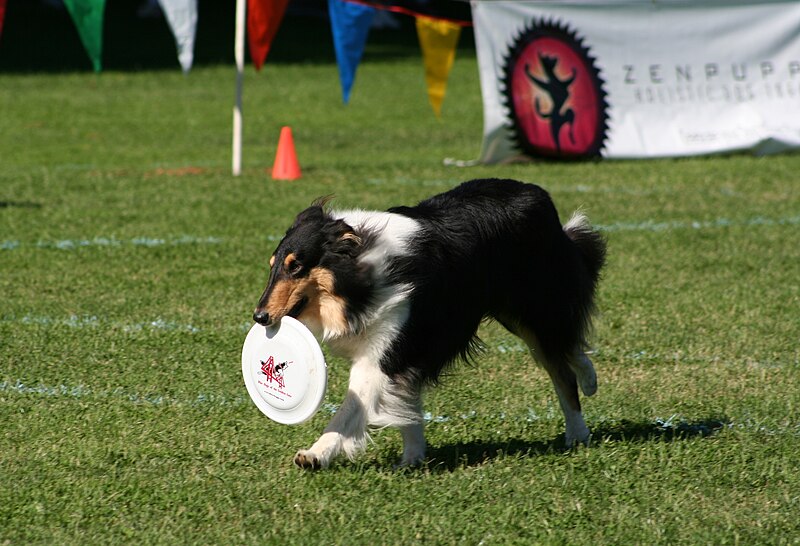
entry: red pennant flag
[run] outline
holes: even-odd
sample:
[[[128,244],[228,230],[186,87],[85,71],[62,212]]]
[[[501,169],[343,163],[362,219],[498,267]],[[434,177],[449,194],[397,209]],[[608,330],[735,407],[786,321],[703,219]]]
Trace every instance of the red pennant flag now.
[[[6,0],[0,0],[0,34],[2,34],[2,30],[5,13],[6,5]]]
[[[260,70],[267,57],[272,42],[286,10],[288,0],[247,0],[247,29],[249,49],[256,70]]]

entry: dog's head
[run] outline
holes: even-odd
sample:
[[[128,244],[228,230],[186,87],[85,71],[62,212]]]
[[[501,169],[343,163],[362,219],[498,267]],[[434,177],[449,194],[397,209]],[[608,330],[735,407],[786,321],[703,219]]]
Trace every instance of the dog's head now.
[[[341,277],[352,268],[361,245],[361,239],[347,223],[330,215],[324,208],[324,201],[318,201],[300,213],[281,241],[270,259],[270,273],[266,288],[253,315],[253,321],[266,326],[273,325],[285,316],[295,317],[320,337],[329,337],[347,332],[346,300],[338,290]]]

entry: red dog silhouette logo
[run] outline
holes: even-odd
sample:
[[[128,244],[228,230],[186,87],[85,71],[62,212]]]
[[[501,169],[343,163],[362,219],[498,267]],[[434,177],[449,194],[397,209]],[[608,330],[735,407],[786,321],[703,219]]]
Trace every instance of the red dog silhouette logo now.
[[[261,361],[261,370],[269,382],[276,382],[280,388],[285,388],[285,381],[284,372],[290,362],[283,362],[276,364],[273,356],[269,356],[267,361]]]
[[[505,59],[504,74],[504,100],[509,113],[509,128],[516,144],[523,152],[531,156],[564,159],[584,159],[599,156],[606,140],[608,106],[602,80],[589,51],[573,31],[559,23],[534,20],[514,40]]]

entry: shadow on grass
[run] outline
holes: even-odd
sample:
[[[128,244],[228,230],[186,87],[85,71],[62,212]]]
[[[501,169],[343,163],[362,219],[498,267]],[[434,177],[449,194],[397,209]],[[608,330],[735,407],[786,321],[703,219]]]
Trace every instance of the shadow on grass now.
[[[0,209],[9,208],[39,209],[43,207],[41,203],[25,201],[10,201],[0,200]]]
[[[564,447],[564,434],[548,442],[513,439],[502,442],[489,442],[475,441],[428,448],[428,471],[451,471],[461,468],[480,465],[497,458],[511,456],[523,457],[559,453],[567,451]],[[707,418],[694,421],[668,422],[661,421],[649,422],[622,421],[611,423],[602,423],[593,427],[590,447],[609,442],[671,442],[695,438],[703,438],[711,436],[726,426],[730,421],[724,418]]]

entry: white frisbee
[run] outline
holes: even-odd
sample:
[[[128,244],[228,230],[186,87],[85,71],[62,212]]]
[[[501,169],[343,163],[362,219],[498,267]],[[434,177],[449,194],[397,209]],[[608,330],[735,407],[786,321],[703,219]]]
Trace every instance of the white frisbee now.
[[[268,327],[256,324],[251,328],[244,342],[242,353],[242,372],[249,395],[259,410],[271,419],[281,424],[298,424],[312,417],[320,407],[327,387],[327,369],[323,354],[313,334],[299,321],[287,316],[274,326]]]

